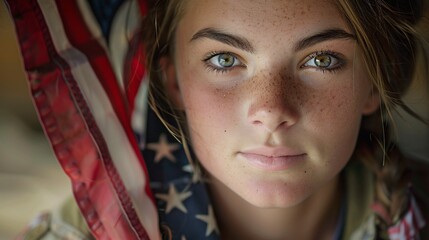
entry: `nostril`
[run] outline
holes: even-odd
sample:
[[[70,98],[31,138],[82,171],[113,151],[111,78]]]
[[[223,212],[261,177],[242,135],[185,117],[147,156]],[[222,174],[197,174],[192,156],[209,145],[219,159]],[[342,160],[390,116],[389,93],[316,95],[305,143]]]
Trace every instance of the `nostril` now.
[[[252,123],[255,125],[259,126],[263,124],[260,120],[254,120]]]
[[[256,120],[252,121],[252,124],[257,127],[262,127],[268,131],[269,132],[273,132],[281,128],[287,128],[289,124],[289,122],[287,121],[270,121],[270,119],[265,120],[267,121]]]
[[[280,123],[278,127],[283,127],[289,124],[288,123],[287,121],[284,121]]]

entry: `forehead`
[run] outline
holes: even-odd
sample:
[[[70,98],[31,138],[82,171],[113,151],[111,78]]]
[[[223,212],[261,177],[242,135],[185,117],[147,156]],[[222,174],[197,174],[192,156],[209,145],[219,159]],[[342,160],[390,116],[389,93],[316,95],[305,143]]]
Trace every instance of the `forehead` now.
[[[314,29],[327,28],[329,27],[347,29],[346,23],[342,17],[334,0],[232,0],[188,0],[183,6],[183,14],[179,26],[182,25],[188,32],[206,27],[221,28],[230,32],[241,31],[239,32],[258,33],[262,32],[276,34],[282,33],[299,34],[306,34]]]

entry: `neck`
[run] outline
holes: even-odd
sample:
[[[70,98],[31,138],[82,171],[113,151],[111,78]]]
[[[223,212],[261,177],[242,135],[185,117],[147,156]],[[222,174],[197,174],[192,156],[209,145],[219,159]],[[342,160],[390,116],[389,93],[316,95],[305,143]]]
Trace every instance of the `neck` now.
[[[213,177],[210,179],[209,188],[220,231],[223,239],[247,239],[251,240],[264,239],[327,239],[332,240],[339,216],[341,201],[341,194],[339,180],[339,175],[324,187],[299,204],[295,206],[287,208],[261,208],[253,206],[232,191],[222,183]]]

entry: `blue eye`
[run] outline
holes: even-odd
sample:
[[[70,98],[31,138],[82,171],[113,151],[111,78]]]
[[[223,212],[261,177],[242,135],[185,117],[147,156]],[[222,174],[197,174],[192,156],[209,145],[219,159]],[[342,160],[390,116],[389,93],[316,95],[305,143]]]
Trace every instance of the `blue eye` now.
[[[242,65],[241,61],[235,56],[233,54],[229,53],[217,53],[215,54],[210,56],[204,60],[209,66],[219,70],[226,70],[233,67]]]
[[[308,60],[301,66],[304,67],[311,67],[323,70],[333,70],[340,67],[343,63],[342,60],[341,60],[332,53],[324,52],[318,52],[312,54],[308,57],[307,58]]]

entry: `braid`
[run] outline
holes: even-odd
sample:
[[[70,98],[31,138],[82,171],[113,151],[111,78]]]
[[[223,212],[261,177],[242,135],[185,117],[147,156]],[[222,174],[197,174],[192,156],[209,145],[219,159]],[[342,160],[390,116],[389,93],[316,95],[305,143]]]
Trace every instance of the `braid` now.
[[[361,131],[355,153],[357,159],[361,160],[368,170],[372,172],[376,178],[374,193],[375,198],[374,201],[380,208],[374,209],[377,214],[377,226],[379,230],[379,234],[385,234],[388,227],[396,223],[404,214],[408,206],[409,201],[407,192],[410,180],[410,173],[406,167],[406,159],[397,147],[389,138],[387,134],[383,136],[382,134],[387,127],[387,124],[381,124],[381,114],[376,114],[368,119],[364,119],[364,123],[369,120],[373,123],[378,122],[378,129],[367,130],[364,128]]]
[[[401,1],[397,0],[382,0],[372,1],[350,0],[337,0],[338,5],[349,25],[356,35],[358,45],[364,57],[364,61],[369,77],[373,84],[374,90],[380,97],[380,111],[363,119],[360,134],[356,148],[354,158],[362,160],[367,169],[373,173],[376,181],[374,194],[376,206],[374,210],[377,214],[377,225],[379,237],[386,238],[387,229],[394,224],[401,218],[408,206],[409,202],[407,191],[410,178],[409,173],[406,169],[406,159],[390,139],[387,123],[392,119],[391,113],[396,107],[400,107],[413,117],[425,122],[402,102],[401,97],[412,81],[414,69],[417,65],[416,50],[422,44],[415,26],[422,16],[422,1],[418,0]]]

